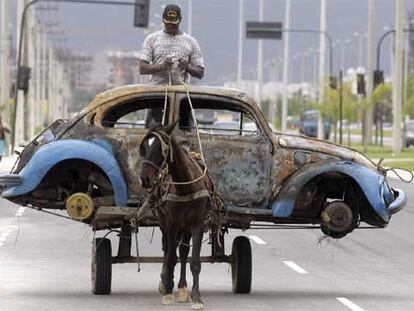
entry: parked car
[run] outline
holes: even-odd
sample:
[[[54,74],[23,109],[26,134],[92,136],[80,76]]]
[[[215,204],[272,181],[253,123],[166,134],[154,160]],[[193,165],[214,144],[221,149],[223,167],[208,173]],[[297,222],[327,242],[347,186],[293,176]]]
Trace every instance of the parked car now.
[[[390,187],[385,176],[386,172],[359,152],[331,143],[301,136],[272,132],[262,113],[253,100],[241,92],[231,89],[191,86],[189,90],[196,114],[214,112],[211,127],[214,131],[204,131],[200,135],[206,160],[226,209],[226,226],[230,228],[248,228],[251,222],[257,220],[275,223],[320,224],[325,233],[338,238],[347,234],[364,222],[377,227],[385,227],[389,222],[392,214],[403,208],[406,202],[404,192]],[[3,197],[15,203],[45,209],[66,209],[71,217],[76,217],[77,204],[73,213],[73,202],[92,202],[93,209],[90,215],[79,215],[78,220],[91,224],[96,230],[121,226],[123,217],[98,218],[99,212],[105,206],[122,209],[128,206],[138,207],[142,204],[144,192],[139,181],[141,160],[139,156],[138,147],[147,132],[143,118],[150,109],[159,109],[164,113],[165,86],[136,85],[116,88],[100,94],[86,107],[70,120],[57,120],[28,144],[20,155],[18,162],[11,174],[0,177]],[[197,137],[185,88],[181,86],[169,86],[165,117],[167,124],[179,121],[178,130],[174,133],[179,140],[197,150]],[[304,128],[311,122],[315,123],[314,113],[305,113]],[[78,212],[82,214],[82,203]],[[216,121],[225,118],[226,122]]]
[[[414,120],[409,120],[404,123],[403,137],[403,144],[407,147],[411,146],[409,145],[414,145]]]
[[[300,119],[299,128],[299,132],[304,135],[311,137],[317,137],[318,119],[318,111],[313,109],[311,110],[306,110],[302,115]],[[331,122],[328,120],[323,120],[324,130],[324,140],[328,140],[330,135],[331,129]]]

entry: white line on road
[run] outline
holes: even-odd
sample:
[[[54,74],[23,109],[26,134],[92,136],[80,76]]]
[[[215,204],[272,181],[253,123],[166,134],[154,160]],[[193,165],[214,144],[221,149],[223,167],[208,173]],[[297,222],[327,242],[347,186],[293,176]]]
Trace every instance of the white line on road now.
[[[0,248],[3,244],[3,242],[0,242]]]
[[[2,244],[5,240],[6,241],[7,238],[10,233],[6,232],[5,232],[1,234],[0,237],[0,241]]]
[[[354,311],[364,311],[364,309],[363,309],[348,299],[343,297],[337,297],[336,299],[349,308]]]
[[[307,274],[308,272],[302,268],[292,261],[283,261],[286,265],[298,273],[303,274]]]
[[[16,212],[15,216],[17,217],[21,217],[25,211],[26,209],[26,207],[20,207],[18,211]]]
[[[257,244],[261,245],[265,245],[266,243],[266,242],[262,240],[262,239],[257,236],[253,235],[250,235],[249,238],[255,242]]]

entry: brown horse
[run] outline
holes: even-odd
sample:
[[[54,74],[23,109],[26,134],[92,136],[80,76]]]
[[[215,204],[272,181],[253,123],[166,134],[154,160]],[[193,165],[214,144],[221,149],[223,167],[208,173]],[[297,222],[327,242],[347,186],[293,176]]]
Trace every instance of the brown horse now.
[[[192,309],[202,309],[203,305],[199,290],[199,276],[201,268],[200,254],[207,215],[210,209],[210,198],[211,182],[206,176],[205,171],[178,143],[172,133],[176,124],[165,127],[159,126],[151,128],[140,144],[140,154],[143,159],[140,178],[143,187],[159,193],[162,197],[158,206],[159,223],[163,235],[162,240],[164,257],[161,275],[160,290],[164,295],[162,300],[163,304],[170,304],[174,303],[173,289],[174,285],[174,269],[177,262],[176,248],[179,244],[181,268],[181,275],[178,285],[178,302],[184,302],[188,301],[186,274],[186,264],[189,252],[189,242],[192,237],[192,252],[190,267],[193,277],[193,285],[191,295]],[[166,188],[165,193],[160,194],[164,188]]]

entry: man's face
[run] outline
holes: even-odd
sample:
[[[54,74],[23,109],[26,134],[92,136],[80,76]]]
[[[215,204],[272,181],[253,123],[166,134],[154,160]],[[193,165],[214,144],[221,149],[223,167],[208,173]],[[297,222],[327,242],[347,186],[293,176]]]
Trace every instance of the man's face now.
[[[164,25],[166,33],[173,35],[178,34],[179,30],[179,23],[177,24],[169,23],[165,23],[164,21]]]

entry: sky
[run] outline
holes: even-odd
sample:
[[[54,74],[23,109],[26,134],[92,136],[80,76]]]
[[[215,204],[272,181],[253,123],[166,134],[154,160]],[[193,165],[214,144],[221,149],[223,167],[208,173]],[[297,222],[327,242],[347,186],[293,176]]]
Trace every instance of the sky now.
[[[56,21],[64,32],[65,40],[61,35],[55,36],[55,44],[63,45],[75,50],[89,53],[96,56],[95,68],[95,78],[105,80],[104,58],[108,50],[139,50],[148,31],[133,27],[133,7],[60,3],[57,10],[46,9],[45,4],[35,5],[44,9],[38,12],[42,20]],[[203,50],[206,65],[205,84],[216,84],[227,79],[234,78],[237,70],[237,57],[239,0],[193,0],[193,33]],[[328,0],[327,29],[334,41],[347,39],[344,51],[346,68],[358,66],[358,38],[354,33],[367,33],[367,0]],[[313,64],[316,54],[310,50],[319,48],[319,35],[292,33],[290,37],[291,47],[291,67],[290,82],[297,82],[300,78],[299,56],[304,54],[305,78],[311,81]],[[320,21],[320,0],[291,0],[291,28],[302,29],[318,29]],[[387,28],[394,28],[395,20],[395,0],[375,0],[375,44]],[[250,79],[256,77],[257,49],[257,40],[244,39],[243,56],[243,78]],[[188,0],[165,1],[161,0],[151,0],[150,22],[156,28],[160,28],[162,5],[169,3],[179,4],[182,8],[183,20],[182,29],[187,30]],[[269,62],[274,58],[283,59],[283,40],[264,40],[265,80],[268,75]],[[285,8],[285,0],[264,0],[265,10],[264,20],[284,22]],[[258,21],[258,0],[244,0],[245,21]],[[381,62],[387,71],[390,66],[390,45],[388,41],[384,45]],[[334,72],[339,71],[339,43],[334,48]],[[16,0],[10,0],[11,22],[14,23]],[[414,10],[414,1],[405,0],[405,13]],[[363,62],[366,63],[366,49],[364,45]]]

